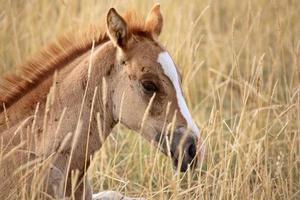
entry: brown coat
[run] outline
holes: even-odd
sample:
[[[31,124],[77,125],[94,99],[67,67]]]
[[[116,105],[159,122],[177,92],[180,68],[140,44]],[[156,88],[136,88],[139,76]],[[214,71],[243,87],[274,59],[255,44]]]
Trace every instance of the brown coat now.
[[[91,157],[98,150],[115,125],[119,121],[128,127],[140,133],[147,139],[152,142],[173,158],[175,167],[180,166],[178,161],[182,160],[182,166],[186,167],[196,159],[195,147],[198,141],[198,137],[187,129],[188,122],[180,110],[176,92],[171,80],[164,72],[161,65],[157,61],[158,55],[166,50],[156,41],[162,29],[162,16],[159,9],[159,5],[155,5],[145,21],[140,22],[130,14],[123,18],[112,8],[107,14],[107,33],[101,29],[92,28],[86,33],[79,36],[65,36],[56,43],[51,45],[35,58],[23,66],[21,76],[8,76],[0,82],[0,100],[3,104],[3,110],[0,116],[1,145],[0,170],[0,200],[9,197],[13,200],[27,186],[33,195],[32,184],[37,195],[41,195],[40,191],[45,191],[47,195],[60,197],[67,196],[72,196],[76,199],[91,199],[91,190],[87,182],[86,173]],[[72,176],[77,171],[76,188],[72,187]],[[172,122],[174,126],[166,126]],[[171,140],[168,144],[166,137]]]

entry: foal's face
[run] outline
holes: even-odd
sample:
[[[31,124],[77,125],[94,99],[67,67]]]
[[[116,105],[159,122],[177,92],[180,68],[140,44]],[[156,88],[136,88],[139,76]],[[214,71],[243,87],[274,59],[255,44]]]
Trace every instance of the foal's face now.
[[[165,153],[171,156],[175,168],[180,167],[180,171],[186,171],[189,165],[194,166],[201,155],[201,147],[199,135],[199,131],[190,114],[183,96],[180,77],[173,61],[168,52],[155,41],[160,32],[162,27],[162,18],[159,10],[159,6],[155,6],[150,13],[146,21],[146,29],[152,37],[148,37],[139,35],[134,35],[127,30],[126,23],[114,10],[110,10],[107,18],[108,32],[111,39],[117,47],[116,65],[117,69],[115,80],[119,80],[116,84],[115,90],[113,95],[114,111],[114,117],[128,127],[142,134],[145,138],[153,143]]]

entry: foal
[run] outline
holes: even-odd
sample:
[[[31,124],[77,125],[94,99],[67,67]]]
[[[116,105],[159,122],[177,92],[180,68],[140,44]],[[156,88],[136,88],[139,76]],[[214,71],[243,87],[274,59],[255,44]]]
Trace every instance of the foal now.
[[[201,150],[199,131],[190,114],[183,95],[180,83],[180,77],[173,61],[169,54],[158,41],[163,25],[163,18],[161,14],[159,5],[155,5],[148,15],[145,21],[140,22],[130,14],[122,18],[112,7],[108,12],[106,20],[106,30],[98,29],[92,29],[79,37],[68,35],[41,52],[37,57],[24,65],[20,76],[13,75],[3,78],[0,83],[0,101],[4,105],[0,117],[1,144],[0,169],[0,199],[16,199],[22,183],[34,188],[40,192],[39,196],[60,198],[69,197],[76,199],[92,199],[93,195],[85,173],[88,168],[91,156],[99,149],[118,121],[131,129],[141,133],[146,139],[155,145],[172,158],[174,167],[182,171],[186,171],[190,165],[194,166],[200,158]],[[98,195],[94,195],[94,199],[107,197],[111,195],[120,196],[113,192],[105,192]],[[37,166],[39,170],[33,171],[33,166]]]

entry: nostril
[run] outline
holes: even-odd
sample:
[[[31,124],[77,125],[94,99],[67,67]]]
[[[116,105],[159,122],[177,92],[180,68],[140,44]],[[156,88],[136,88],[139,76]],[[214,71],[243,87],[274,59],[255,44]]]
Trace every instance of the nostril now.
[[[196,147],[194,143],[192,143],[188,148],[188,154],[190,158],[194,159],[194,158],[196,155]]]

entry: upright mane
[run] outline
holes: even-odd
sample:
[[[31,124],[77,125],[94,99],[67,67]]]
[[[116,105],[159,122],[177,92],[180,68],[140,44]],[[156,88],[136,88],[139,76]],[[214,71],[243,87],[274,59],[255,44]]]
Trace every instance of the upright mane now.
[[[0,80],[0,102],[1,104],[0,111],[4,111],[2,105],[8,107],[34,88],[45,79],[54,73],[54,71],[62,68],[70,62],[81,55],[90,50],[94,41],[95,47],[109,40],[104,23],[99,26],[91,25],[85,30],[75,34],[72,32],[65,34],[42,50],[25,63],[17,68],[20,69],[19,73],[10,73],[3,76]],[[123,16],[127,24],[130,31],[134,34],[142,35],[151,37],[145,28],[145,20],[132,11],[129,11]]]

